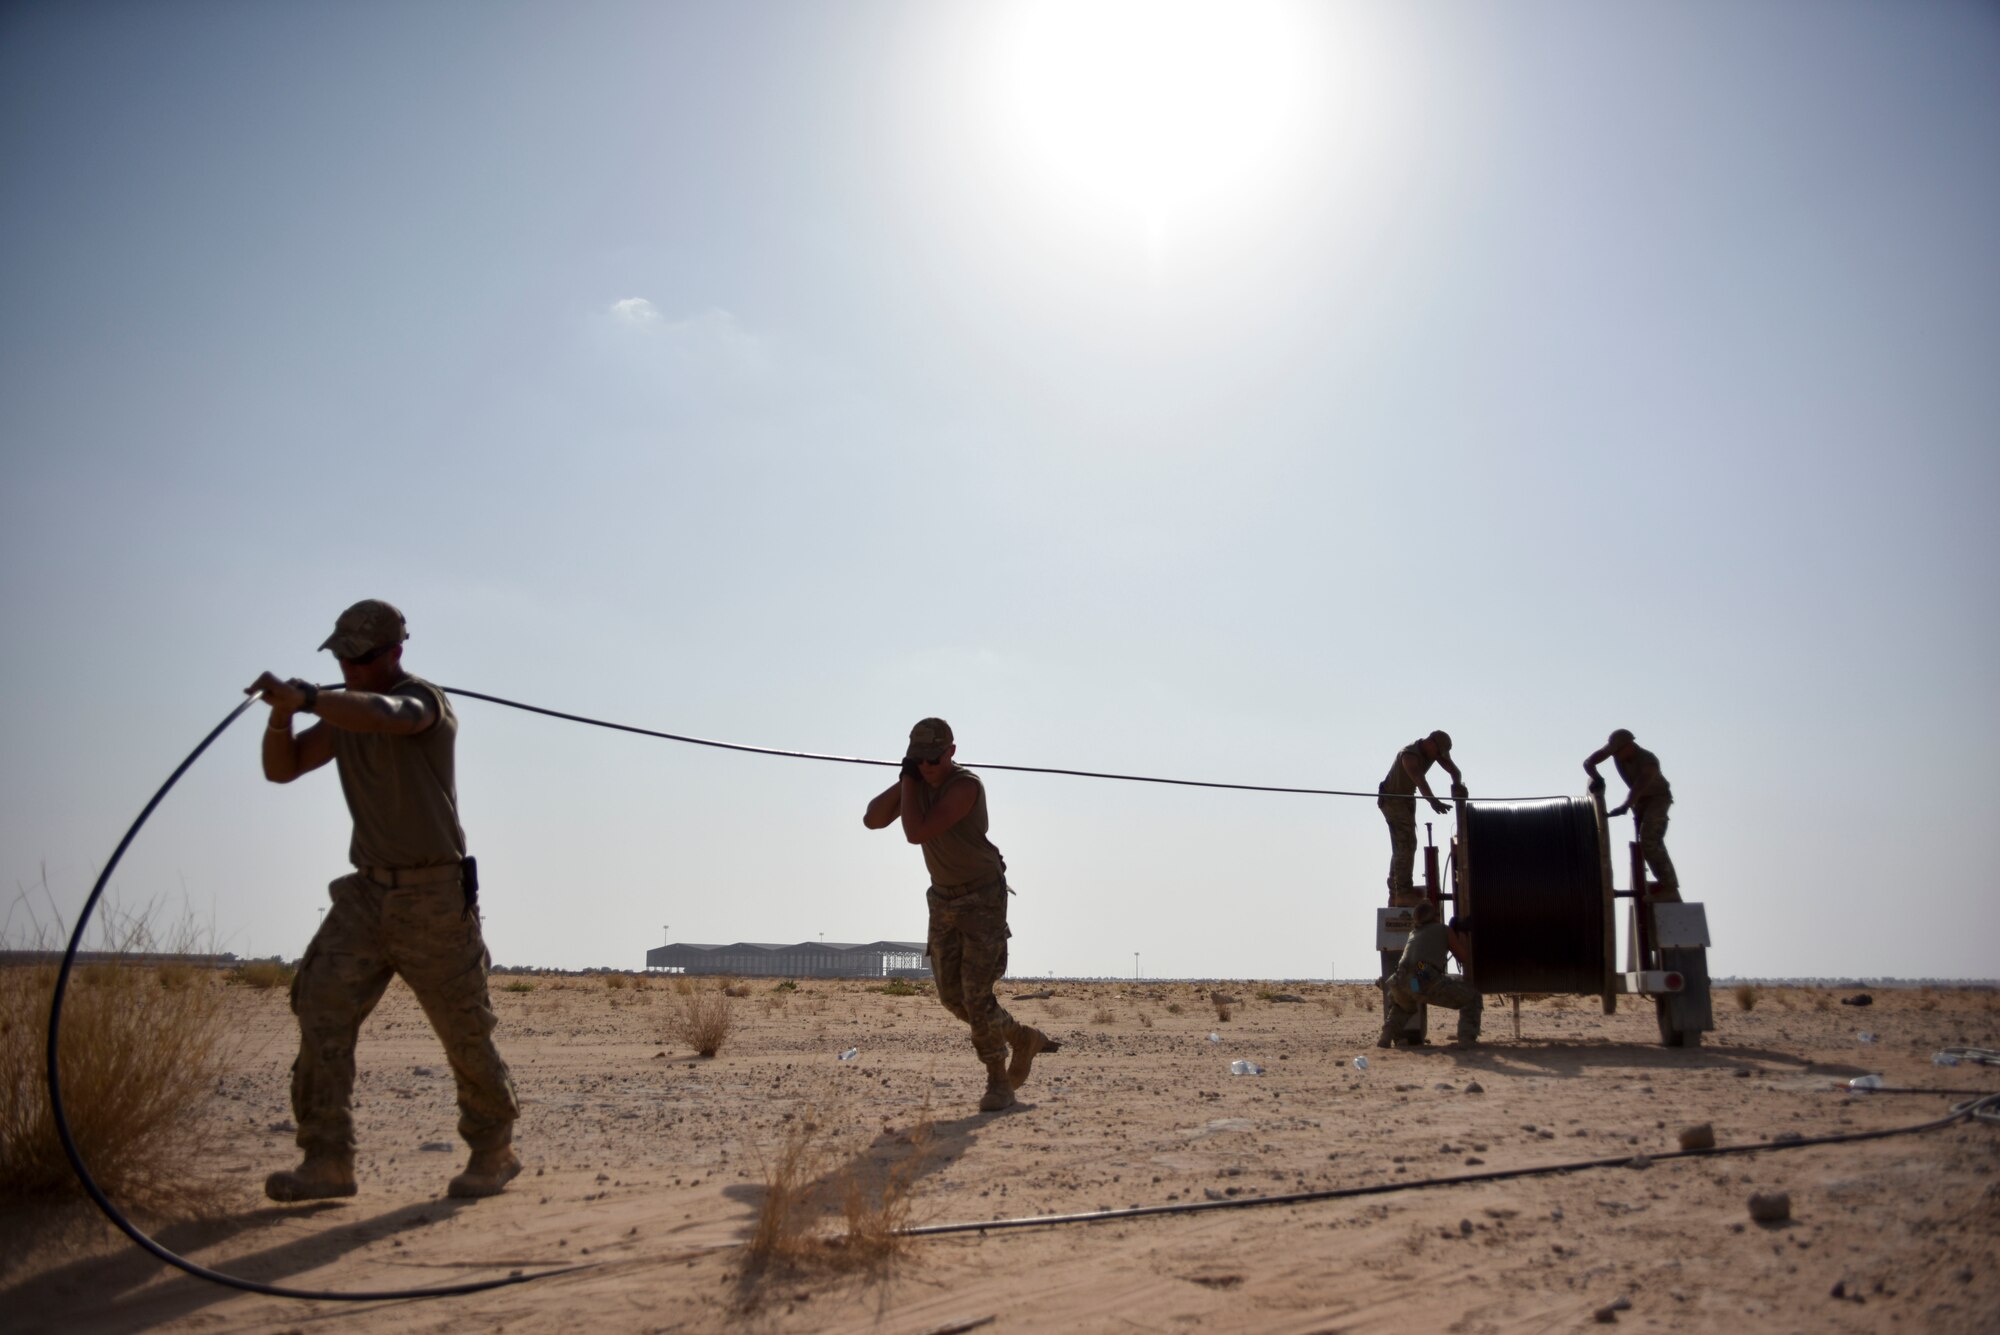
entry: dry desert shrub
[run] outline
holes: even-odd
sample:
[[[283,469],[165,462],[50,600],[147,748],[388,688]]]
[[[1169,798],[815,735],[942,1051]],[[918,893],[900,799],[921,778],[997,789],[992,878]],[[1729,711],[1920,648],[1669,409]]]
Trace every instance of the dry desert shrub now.
[[[878,1172],[869,1153],[855,1154],[841,1169],[829,1170],[834,1154],[825,1137],[826,1125],[839,1118],[823,1116],[819,1104],[809,1102],[787,1120],[785,1133],[775,1153],[768,1159],[756,1151],[765,1190],[748,1250],[753,1271],[797,1268],[808,1263],[837,1270],[881,1267],[903,1252],[914,1199],[914,1184],[923,1171],[934,1134],[933,1112],[927,1098],[910,1131],[903,1136],[911,1150]],[[837,1199],[844,1231],[832,1237],[816,1231],[824,1203]]]
[[[1107,1026],[1115,1023],[1115,1017],[1112,1011],[1107,1007],[1100,1007],[1092,1014],[1092,1023],[1101,1026]]]
[[[909,1243],[903,1231],[908,1225],[914,1200],[914,1183],[922,1171],[935,1130],[928,1094],[907,1137],[911,1151],[879,1177],[869,1182],[856,1173],[849,1173],[842,1190],[842,1213],[846,1231],[838,1251],[847,1263],[877,1268],[895,1258]]]
[[[100,968],[73,976],[63,1002],[60,1065],[64,1111],[77,1148],[100,1186],[122,1204],[181,1212],[209,1205],[214,1189],[190,1183],[184,1176],[202,1113],[216,1082],[223,1034],[221,989],[204,972],[182,964],[188,975],[166,986],[156,970],[137,966]],[[61,1147],[45,1082],[46,1023],[57,971],[49,966],[0,969],[0,1198],[66,1197],[82,1189]]]
[[[290,986],[295,971],[289,966],[277,960],[252,960],[244,963],[231,970],[227,977],[229,983],[265,991],[279,986]]]
[[[748,1249],[753,1269],[797,1265],[812,1249],[811,1233],[814,1221],[809,1199],[828,1157],[820,1133],[823,1126],[814,1106],[809,1103],[787,1121],[785,1135],[772,1158],[764,1160],[761,1151],[752,1149],[759,1161],[765,1189]]]
[[[1813,997],[1813,1007],[1815,1011],[1823,1012],[1832,1010],[1832,1000],[1823,990]]]
[[[749,986],[739,983],[725,985],[721,990],[724,996],[734,998],[747,998],[752,994]]]
[[[1165,1008],[1170,1015],[1181,1015],[1184,1011],[1184,1007],[1178,1002],[1172,1002]]]
[[[678,996],[684,997],[692,995],[695,989],[693,979],[686,975],[675,975],[672,980],[672,990]]]
[[[1548,1004],[1550,1009],[1556,1011],[1567,1011],[1575,1005],[1574,999],[1566,994],[1557,994],[1548,997]]]
[[[1228,1022],[1232,1016],[1232,1007],[1229,1001],[1218,998],[1211,998],[1217,1020],[1221,1022]]]
[[[733,1017],[726,997],[718,992],[691,992],[678,997],[670,1013],[668,1031],[670,1036],[688,1046],[704,1057],[714,1057],[732,1029]]]
[[[1154,1027],[1154,1023],[1150,1016],[1142,1011],[1137,1013],[1136,1017],[1140,1027],[1149,1029]]]
[[[1748,983],[1740,983],[1733,990],[1732,994],[1740,1010],[1746,1012],[1753,1011],[1759,999],[1757,987]]]
[[[535,982],[517,978],[503,984],[501,990],[510,993],[525,994],[535,990]]]

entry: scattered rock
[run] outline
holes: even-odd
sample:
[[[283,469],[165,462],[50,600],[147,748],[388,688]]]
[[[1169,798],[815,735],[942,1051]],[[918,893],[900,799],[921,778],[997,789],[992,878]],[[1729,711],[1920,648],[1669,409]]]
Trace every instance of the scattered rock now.
[[[1801,1142],[1804,1138],[1801,1133],[1794,1131],[1781,1132],[1773,1138],[1772,1143],[1776,1145],[1792,1144]]]
[[[1858,1007],[1872,1006],[1873,1002],[1872,995],[1864,992],[1848,998],[1842,998],[1840,1005]]]
[[[1642,1153],[1634,1156],[1624,1166],[1634,1170],[1648,1170],[1654,1165],[1650,1157]]]
[[[1596,1309],[1593,1314],[1595,1320],[1600,1323],[1608,1324],[1616,1322],[1618,1312],[1631,1309],[1631,1303],[1629,1297],[1621,1296],[1609,1303]]]
[[[429,1077],[435,1074],[431,1068],[424,1066],[413,1066],[411,1072],[413,1075],[421,1077]]]
[[[269,1124],[267,1130],[272,1133],[288,1133],[296,1131],[296,1126],[291,1120],[287,1119]]]
[[[1738,1068],[1733,1072],[1734,1078],[1748,1078],[1752,1072],[1747,1068]]]
[[[1717,1144],[1712,1124],[1704,1123],[1684,1127],[1678,1134],[1678,1144],[1683,1151],[1712,1150]]]
[[[1474,1231],[1474,1224],[1468,1219],[1461,1219],[1459,1226],[1459,1232],[1461,1236],[1467,1237],[1471,1236]]]
[[[1483,1085],[1476,1081],[1471,1081],[1465,1087],[1463,1092],[1467,1094],[1483,1094],[1485,1091]]]
[[[1466,1166],[1479,1166],[1484,1164],[1485,1160],[1477,1156],[1468,1156],[1464,1162]]]
[[[419,1152],[451,1152],[452,1146],[448,1142],[436,1141],[423,1142],[419,1147]]]
[[[1784,1222],[1791,1217],[1791,1201],[1788,1193],[1782,1192],[1752,1194],[1748,1202],[1749,1214],[1754,1221],[1764,1225]]]

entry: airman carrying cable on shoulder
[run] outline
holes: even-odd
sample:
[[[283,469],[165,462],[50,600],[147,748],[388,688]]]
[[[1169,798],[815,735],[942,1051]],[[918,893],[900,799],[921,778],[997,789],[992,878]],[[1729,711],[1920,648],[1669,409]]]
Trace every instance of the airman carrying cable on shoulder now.
[[[476,906],[477,880],[456,809],[454,756],[457,719],[443,690],[403,669],[404,616],[391,604],[370,598],[345,609],[324,644],[340,662],[345,689],[328,689],[264,672],[250,688],[272,707],[262,742],[263,772],[281,785],[334,761],[353,823],[350,858],[355,870],[330,883],[331,904],[301,961],[290,992],[301,1038],[290,1084],[302,1164],[268,1176],[264,1190],[273,1201],[301,1201],[356,1194],[352,1097],[357,1033],[395,975],[407,982],[443,1044],[456,1082],[460,1133],[472,1150],[467,1168],[447,1186],[453,1198],[497,1194],[522,1168],[510,1145],[518,1107],[509,1071],[491,1038],[496,1022],[488,994],[488,959]],[[297,713],[318,714],[317,724],[294,736],[291,722]]]
[[[1060,1041],[1013,1019],[996,998],[993,987],[1005,973],[1008,953],[1007,887],[1004,858],[987,836],[988,817],[984,785],[974,772],[955,763],[955,742],[949,725],[940,718],[925,718],[913,726],[899,780],[869,802],[863,820],[868,829],[883,829],[899,821],[908,842],[920,845],[930,877],[928,947],[939,999],[953,1015],[970,1026],[973,1046],[988,1073],[988,1085],[978,1104],[981,1111],[999,1111],[1015,1103],[1014,1090],[1027,1080],[1035,1056],[1060,1049]]]

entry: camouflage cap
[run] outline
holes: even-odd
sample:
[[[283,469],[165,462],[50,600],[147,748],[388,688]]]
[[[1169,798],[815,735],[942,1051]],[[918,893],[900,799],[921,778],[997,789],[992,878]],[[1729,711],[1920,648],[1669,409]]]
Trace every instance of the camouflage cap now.
[[[911,729],[907,757],[928,761],[935,761],[943,757],[954,741],[952,730],[947,722],[940,718],[930,717],[921,720]]]
[[[339,615],[334,632],[319,646],[323,650],[331,650],[337,658],[351,659],[386,645],[399,644],[409,638],[403,614],[393,605],[377,599],[365,599],[352,605]]]

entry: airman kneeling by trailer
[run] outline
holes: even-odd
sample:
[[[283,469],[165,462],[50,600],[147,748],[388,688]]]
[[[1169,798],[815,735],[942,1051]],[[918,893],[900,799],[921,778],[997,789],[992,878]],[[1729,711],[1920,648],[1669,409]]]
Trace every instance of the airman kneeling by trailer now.
[[[1469,968],[1470,923],[1455,916],[1448,925],[1440,921],[1439,906],[1428,901],[1415,905],[1412,929],[1396,969],[1383,983],[1391,1008],[1376,1045],[1384,1049],[1397,1042],[1411,1044],[1405,1036],[1411,1022],[1425,1005],[1437,1005],[1459,1011],[1456,1045],[1471,1046],[1479,1040],[1484,1002],[1479,992],[1464,978],[1446,974],[1447,956],[1458,959],[1462,968]]]

